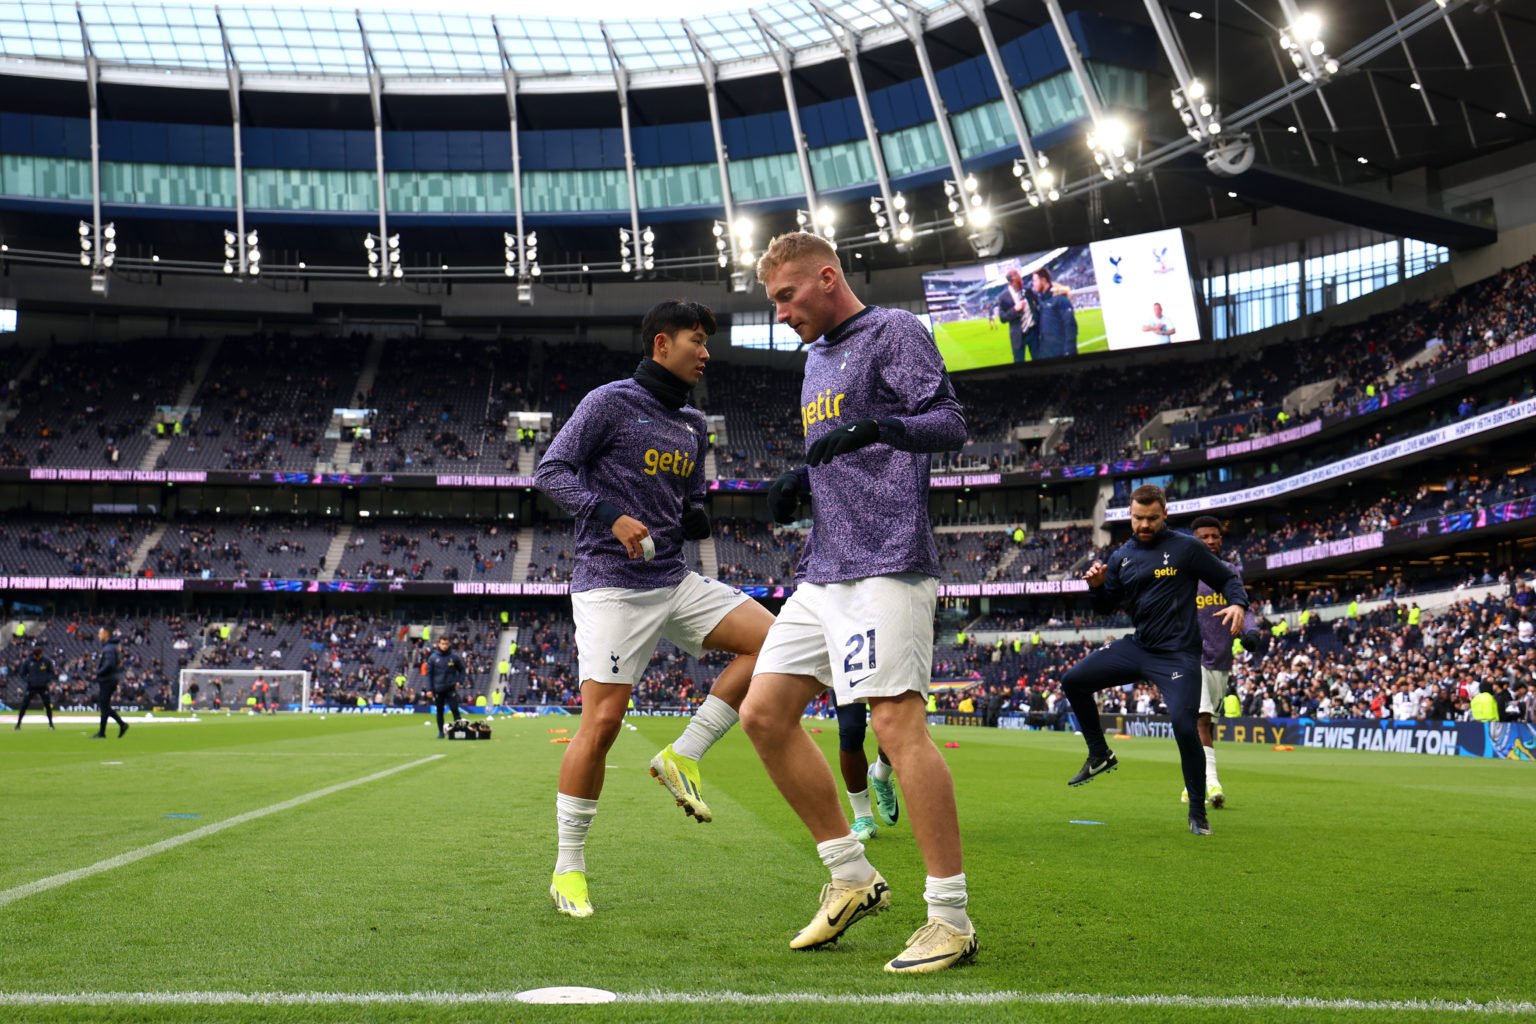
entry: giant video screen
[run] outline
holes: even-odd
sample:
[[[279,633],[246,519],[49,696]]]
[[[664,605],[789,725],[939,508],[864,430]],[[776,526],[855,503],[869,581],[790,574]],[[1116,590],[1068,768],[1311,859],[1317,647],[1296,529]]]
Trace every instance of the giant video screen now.
[[[989,262],[924,274],[924,293],[936,341],[950,372],[1201,340],[1200,324],[1182,231],[1166,230],[997,259]]]

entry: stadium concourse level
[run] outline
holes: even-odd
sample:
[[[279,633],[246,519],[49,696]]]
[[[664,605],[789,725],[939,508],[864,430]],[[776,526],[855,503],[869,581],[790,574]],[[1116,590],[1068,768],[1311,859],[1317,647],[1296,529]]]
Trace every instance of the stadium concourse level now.
[[[1270,524],[1240,516],[1230,524],[1225,553],[1229,558],[1250,559],[1453,515],[1481,510],[1501,503],[1536,497],[1536,477],[1528,463],[1512,472],[1483,473],[1475,469],[1449,475],[1441,481],[1423,484],[1411,491],[1396,491],[1374,498],[1354,496],[1344,504],[1307,501],[1303,507],[1275,517]]]
[[[1325,442],[1308,448],[1302,453],[1292,453],[1213,471],[1177,474],[1164,486],[1170,500],[1190,499],[1226,493],[1288,477],[1328,463],[1369,452],[1389,444],[1536,397],[1536,381],[1528,374],[1488,382],[1487,388],[1494,397],[1465,393],[1452,395],[1381,424],[1377,430],[1334,442]],[[1137,480],[1116,478],[1108,508],[1127,508]]]
[[[352,452],[352,466],[364,472],[531,471],[543,445],[521,444],[505,419],[510,411],[551,411],[557,429],[587,390],[632,372],[639,353],[615,351],[597,343],[555,343],[528,338],[425,343],[403,337],[377,343],[365,336],[261,335],[210,340],[156,339],[131,345],[51,345],[34,361],[26,350],[0,350],[4,381],[0,467],[140,467],[155,435],[156,407],[173,407],[182,424],[154,468],[312,471],[333,454],[339,439],[327,437],[334,408],[373,408],[369,431]],[[1536,261],[1530,261],[1431,303],[1415,303],[1318,337],[1274,343],[1236,362],[1218,350],[1201,364],[1180,363],[1176,373],[1141,367],[1089,368],[1003,379],[955,378],[972,433],[966,450],[933,458],[937,470],[1037,470],[1143,455],[1135,436],[1156,413],[1172,409],[1197,409],[1154,449],[1177,449],[1262,435],[1279,428],[1280,399],[1302,385],[1333,382],[1310,417],[1328,415],[1391,385],[1409,384],[1536,331]],[[769,479],[799,460],[804,436],[797,414],[801,370],[732,364],[723,345],[695,397],[702,409],[725,416],[726,430],[715,456],[721,477]],[[1013,428],[1055,419],[1062,427],[1044,439],[1012,440]],[[210,360],[200,381],[195,375],[202,359]]]
[[[283,515],[247,518],[190,516],[171,521],[134,571],[134,554],[159,524],[151,518],[102,515],[77,518],[0,514],[0,576],[146,576],[215,579],[322,579],[392,581],[510,580],[522,543],[530,543],[529,559],[520,582],[569,582],[575,563],[575,542],[570,521],[546,522],[521,537],[517,527],[503,520],[392,519],[364,521],[350,527],[340,562],[327,566],[327,553],[341,528],[340,520]],[[1034,579],[1060,576],[1094,550],[1090,531],[1083,527],[1027,532],[1022,543],[1014,541],[1011,527],[985,531],[940,529],[936,538],[946,583]],[[800,556],[802,533],[742,517],[719,517],[713,527],[719,579],[734,584],[789,584]],[[691,568],[706,570],[699,544],[688,543],[685,556]]]
[[[1188,444],[1215,444],[1271,431],[1283,396],[1300,385],[1326,380],[1339,380],[1339,386],[1317,412],[1320,416],[1343,410],[1367,397],[1367,388],[1409,383],[1536,332],[1536,259],[1484,280],[1466,287],[1435,303],[1412,303],[1359,324],[1335,328],[1316,340],[1272,346],[1223,377],[1202,421],[1184,425],[1174,436]],[[1419,361],[1405,372],[1403,365],[1417,356]]]

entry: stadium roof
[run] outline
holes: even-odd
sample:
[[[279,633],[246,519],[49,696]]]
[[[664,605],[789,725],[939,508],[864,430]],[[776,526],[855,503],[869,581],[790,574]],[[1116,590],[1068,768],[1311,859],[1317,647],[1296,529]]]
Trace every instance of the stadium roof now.
[[[473,12],[455,13],[453,4],[435,5],[416,0],[421,10],[368,7],[361,10],[320,5],[254,5],[83,3],[0,0],[0,59],[10,62],[59,62],[77,66],[85,60],[85,36],[102,66],[176,73],[223,73],[225,66],[221,20],[235,61],[245,76],[303,79],[365,76],[369,49],[382,75],[390,79],[483,79],[499,88],[503,65],[497,34],[499,28],[509,63],[520,78],[612,77],[609,43],[626,72],[639,75],[656,72],[699,78],[698,57],[683,26],[683,13],[719,4],[668,5],[679,17],[635,18],[496,16]],[[771,64],[777,35],[797,57],[815,50],[823,60],[838,56],[831,21],[818,7],[827,7],[872,45],[902,37],[893,7],[879,0],[777,0],[754,10],[713,11],[686,18],[687,25],[724,74],[759,72]],[[904,0],[905,5],[925,13],[933,24],[965,17],[962,8],[948,0]]]

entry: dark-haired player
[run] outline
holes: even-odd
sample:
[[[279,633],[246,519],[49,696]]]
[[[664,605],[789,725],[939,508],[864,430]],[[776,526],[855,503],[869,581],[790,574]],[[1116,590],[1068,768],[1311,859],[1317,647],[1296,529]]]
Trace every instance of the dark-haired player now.
[[[701,303],[667,300],[650,309],[641,328],[652,350],[629,378],[604,385],[586,394],[537,467],[536,485],[576,519],[576,566],[571,585],[582,696],[580,724],[562,759],[557,797],[558,856],[549,893],[559,912],[578,918],[593,914],[583,852],[604,780],[605,758],[619,731],[631,694],[662,637],[696,657],[706,648],[738,654],[715,681],[710,695],[681,738],[651,761],[652,770],[687,813],[704,823],[712,817],[699,789],[698,758],[733,725],[773,615],[738,590],[690,571],[684,561],[683,541],[708,537],[707,481],[703,466],[707,434],[705,416],[687,403],[709,360],[708,341],[717,328],[713,312]]]
[[[1198,728],[1205,759],[1206,800],[1214,809],[1225,807],[1225,795],[1217,774],[1214,746],[1215,734],[1213,719],[1225,696],[1234,658],[1233,643],[1228,625],[1216,617],[1218,610],[1229,606],[1226,596],[1202,581],[1198,589],[1196,602],[1203,647]],[[1223,540],[1221,522],[1213,516],[1200,516],[1191,525],[1193,535],[1215,555],[1221,557]],[[1255,619],[1246,609],[1241,642],[1246,649],[1257,650],[1262,643]],[[1240,580],[1241,566],[1229,563]],[[1180,799],[1185,803],[1190,802],[1187,788]]]
[[[1155,683],[1163,694],[1178,748],[1189,801],[1189,828],[1197,836],[1211,833],[1205,810],[1205,761],[1197,724],[1200,696],[1202,640],[1196,614],[1196,593],[1201,580],[1223,595],[1229,605],[1213,613],[1233,637],[1241,631],[1249,599],[1237,574],[1198,540],[1167,528],[1165,495],[1160,487],[1145,485],[1133,491],[1130,512],[1133,537],[1111,555],[1108,564],[1095,560],[1083,577],[1088,582],[1095,610],[1105,614],[1125,606],[1137,631],[1087,655],[1064,675],[1061,686],[1072,707],[1090,752],[1081,769],[1068,783],[1077,787],[1118,766],[1118,760],[1107,744],[1094,695],[1099,690],[1147,679]]]

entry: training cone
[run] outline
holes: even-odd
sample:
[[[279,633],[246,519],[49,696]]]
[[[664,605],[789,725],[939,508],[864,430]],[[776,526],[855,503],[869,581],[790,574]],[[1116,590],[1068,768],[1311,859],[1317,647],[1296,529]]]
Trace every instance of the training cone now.
[[[943,744],[947,748],[959,748],[960,744],[955,741],[950,741]]]
[[[1271,748],[1276,752],[1292,752],[1296,749],[1294,746],[1286,745],[1281,745]]]

